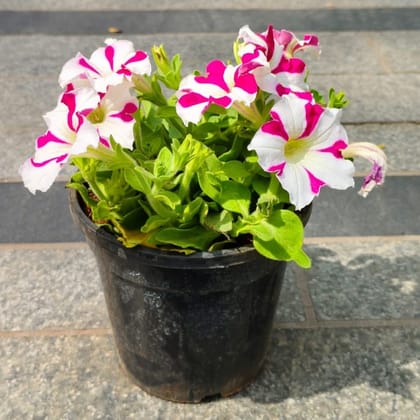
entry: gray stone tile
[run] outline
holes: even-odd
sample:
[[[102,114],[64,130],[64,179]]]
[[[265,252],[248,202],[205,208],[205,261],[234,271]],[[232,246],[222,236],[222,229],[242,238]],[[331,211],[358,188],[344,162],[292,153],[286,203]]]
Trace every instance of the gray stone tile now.
[[[318,36],[321,47],[321,53],[319,57],[308,54],[302,56],[306,60],[309,71],[309,84],[314,79],[313,75],[339,75],[357,75],[361,74],[366,75],[383,73],[380,60],[374,55],[372,49],[369,44],[369,40],[372,35],[368,32],[359,31],[355,32],[332,32],[318,31],[314,34]],[[316,84],[313,84],[313,88],[317,88]],[[408,39],[408,35],[403,39]]]
[[[0,183],[0,212],[1,216],[0,221],[0,243],[39,242],[76,242],[84,239],[78,229],[71,219],[68,204],[67,193],[64,182],[55,182],[47,192],[34,195],[24,188],[23,184],[19,182],[15,183]]]
[[[0,10],[0,34],[25,34],[44,33],[61,35],[66,34],[96,34],[105,33],[110,26],[117,26],[127,33],[172,33],[225,32],[230,31],[232,26],[236,27],[248,22],[253,22],[253,25],[261,30],[267,26],[268,21],[280,26],[288,25],[291,30],[370,31],[393,30],[420,30],[417,7],[407,8],[321,9],[289,10],[237,9],[220,10],[216,9],[139,10],[125,11],[97,10],[49,11],[42,10],[26,11]]]
[[[99,277],[93,255],[87,247],[82,245],[79,249],[10,250],[0,250],[0,287],[2,291],[0,298],[0,330],[36,330],[50,328],[108,328],[109,324]]]
[[[393,418],[415,419],[420,406],[420,364],[418,359],[420,332],[414,329],[385,329],[367,330],[347,329],[349,330],[275,331],[265,369],[252,385],[233,397],[196,405],[175,404],[151,397],[129,382],[118,368],[111,336],[91,337],[0,338],[0,372],[3,379],[0,383],[0,407],[3,418],[77,418],[92,419],[139,418],[162,419],[280,419]]]
[[[363,198],[357,193],[362,182],[362,178],[356,178],[355,182],[356,186],[343,191],[326,188],[322,189],[319,196],[313,202],[312,216],[305,230],[306,237],[340,236],[349,237],[354,236],[413,235],[420,235],[420,214],[417,209],[420,201],[420,193],[417,176],[390,176],[385,180],[385,184],[372,191],[367,198]]]
[[[121,0],[117,3],[113,0],[103,0],[99,3],[89,1],[67,0],[64,4],[55,0],[44,0],[41,2],[38,0],[13,0],[13,10],[137,10],[146,9],[161,10],[209,8],[209,3],[202,0],[160,0],[158,3],[153,0]],[[394,8],[401,7],[414,7],[419,5],[418,0],[400,0],[397,2],[390,0],[301,0],[297,3],[286,0],[266,0],[262,1],[250,0],[237,0],[229,2],[225,0],[213,0],[211,3],[211,9],[241,9],[248,8],[252,9],[256,8],[261,9],[291,9],[295,10],[321,8],[353,8],[390,7]],[[0,0],[0,10],[11,10],[10,3],[6,0]]]
[[[344,110],[342,121],[348,123],[383,122],[419,122],[419,116],[418,110],[420,106],[420,99],[417,93],[420,88],[420,74],[411,74],[373,75],[366,74],[349,75],[314,75],[311,79],[313,84],[318,87],[324,93],[328,92],[329,88],[333,87],[338,91],[344,91],[350,101],[350,105]]]
[[[384,75],[398,73],[402,73],[410,77],[410,73],[420,73],[420,64],[416,58],[420,48],[420,31],[403,31],[353,32],[316,32],[320,39],[322,52],[320,58],[315,60],[308,60],[312,69],[311,74],[367,74]]]
[[[376,50],[378,57],[380,57],[388,71],[398,73],[409,73],[414,72],[418,73],[420,69],[420,64],[417,58],[420,52],[420,32],[416,31],[402,31],[394,32],[375,32],[370,34],[372,42],[370,46]]]
[[[420,264],[419,260],[420,248],[420,241],[396,240],[385,241],[379,240],[336,242],[321,243],[314,245],[309,245],[307,251],[313,260],[312,268],[309,273],[310,279],[309,286],[317,316],[320,320],[341,319],[385,319],[420,318]]]
[[[15,79],[17,78],[6,79],[0,78],[0,89],[2,93],[2,99],[0,107],[0,111],[3,115],[12,116],[7,118],[3,118],[0,123],[0,131],[14,127],[17,131],[23,129],[28,130],[34,127],[38,127],[42,121],[42,115],[51,110],[56,106],[57,100],[60,90],[55,78],[53,80],[39,77],[31,79]],[[29,141],[33,144],[32,135]],[[35,134],[34,138],[43,133]]]

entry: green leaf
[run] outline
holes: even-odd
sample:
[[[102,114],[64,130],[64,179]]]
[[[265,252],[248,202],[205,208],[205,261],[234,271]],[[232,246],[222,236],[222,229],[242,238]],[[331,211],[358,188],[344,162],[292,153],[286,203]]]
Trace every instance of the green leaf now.
[[[216,232],[208,230],[201,226],[196,226],[194,227],[185,229],[173,228],[165,228],[153,234],[151,240],[155,241],[158,244],[167,244],[177,246],[181,248],[191,248],[204,251],[208,249],[211,244],[220,234]]]
[[[172,169],[172,165],[173,161],[171,152],[168,148],[164,147],[160,151],[155,161],[154,166],[154,176],[157,178],[161,176],[170,175],[173,173]]]
[[[166,225],[170,222],[170,218],[165,218],[158,215],[153,215],[149,217],[141,228],[141,232],[146,233],[151,232],[161,227]]]
[[[245,178],[249,176],[250,174],[243,163],[240,161],[234,160],[226,162],[223,166],[223,170],[226,175],[230,178],[236,181],[240,181]]]
[[[248,188],[243,185],[233,181],[224,181],[220,183],[221,187],[221,191],[217,197],[216,201],[220,203],[224,209],[246,216],[249,214],[249,210],[251,198],[250,192]]]
[[[220,182],[211,172],[204,170],[199,170],[198,175],[198,179],[200,187],[204,194],[213,200],[217,201],[217,198],[219,194],[220,187]]]
[[[210,213],[203,221],[204,225],[210,229],[219,232],[224,233],[228,233],[232,230],[233,220],[232,214],[228,211],[224,210],[219,213]]]
[[[140,194],[133,196],[125,196],[117,201],[120,203],[119,208],[119,213],[120,211],[122,215],[124,215],[138,208],[139,206]]]
[[[295,254],[293,260],[301,267],[307,269],[311,268],[311,260],[309,256],[305,253],[303,249],[301,250]]]
[[[156,114],[157,117],[164,119],[171,118],[179,116],[178,115],[174,106],[168,106],[170,105],[166,106],[162,106],[157,109]]]
[[[82,184],[74,182],[72,182],[66,185],[68,188],[72,188],[76,190],[80,195],[87,206],[91,208],[96,206],[97,202],[97,201],[92,198],[91,197],[87,188]]]
[[[279,245],[274,239],[270,240],[264,240],[254,235],[253,244],[256,250],[262,255],[269,259],[283,261],[290,261],[292,258],[283,247],[279,246]]]
[[[209,134],[216,133],[219,131],[219,127],[217,124],[209,122],[205,122],[198,125],[194,125],[192,130],[192,134],[194,138],[200,139],[204,139],[208,138]]]
[[[175,210],[177,206],[181,205],[181,201],[178,195],[170,191],[161,190],[159,193],[154,194],[154,199],[159,201],[170,209]]]
[[[228,162],[233,161],[233,160],[238,158],[242,151],[243,151],[244,139],[239,137],[240,136],[236,136],[233,142],[233,143],[229,149],[219,156],[220,161]]]
[[[262,229],[261,226],[251,226],[251,231],[254,236],[254,245],[257,251],[268,258],[278,260],[290,261],[292,260],[304,268],[310,267],[310,258],[302,251],[304,233],[303,226],[299,218],[294,212],[287,210],[277,210],[266,219],[261,221]],[[271,233],[272,239],[269,238]]]
[[[137,166],[134,169],[128,168],[124,170],[124,176],[127,183],[134,189],[143,193],[147,195],[151,194],[151,187],[153,175],[141,167]]]
[[[115,208],[109,206],[105,201],[101,200],[102,201],[99,201],[95,207],[91,208],[93,221],[98,224],[107,224],[109,220],[117,220],[122,218],[116,213]]]
[[[181,221],[182,223],[186,223],[191,222],[194,218],[200,211],[204,203],[204,201],[201,197],[197,197],[197,198],[190,202],[184,206]]]
[[[140,207],[138,207],[129,212],[125,214],[121,221],[121,225],[126,229],[131,230],[139,230],[143,225],[147,217],[147,216],[144,210]]]

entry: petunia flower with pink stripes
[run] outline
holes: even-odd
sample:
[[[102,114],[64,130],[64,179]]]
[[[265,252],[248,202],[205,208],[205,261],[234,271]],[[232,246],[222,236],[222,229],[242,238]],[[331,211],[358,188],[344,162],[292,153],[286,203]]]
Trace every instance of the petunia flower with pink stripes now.
[[[341,109],[326,108],[291,94],[281,97],[271,110],[271,120],[262,125],[248,145],[248,149],[256,151],[260,166],[267,172],[275,173],[284,189],[289,193],[290,201],[298,211],[309,204],[319,193],[321,188],[325,185],[335,189],[346,189],[354,185],[354,166],[352,162],[343,158],[341,151],[347,147],[348,143],[347,135],[344,128],[340,123]]]
[[[35,155],[24,163],[20,170],[25,186],[34,194],[36,190],[45,191],[51,186],[61,169],[71,156],[81,155],[89,157],[92,153],[88,149],[102,147],[109,148],[111,134],[116,142],[125,148],[132,149],[134,140],[133,127],[135,120],[132,114],[138,109],[136,99],[131,96],[130,91],[131,84],[127,81],[115,86],[110,86],[105,94],[99,94],[91,88],[81,88],[65,91],[61,96],[56,108],[44,116],[49,130],[37,139]],[[99,153],[94,156],[100,158]]]
[[[131,80],[132,75],[151,75],[151,64],[147,53],[140,50],[135,50],[131,41],[123,40],[105,39],[106,47],[101,47],[94,51],[89,59],[85,57],[80,53],[65,63],[59,76],[59,82],[62,88],[78,79],[88,79],[96,91],[104,93],[108,86],[112,86],[121,83],[124,79]]]
[[[134,114],[138,108],[138,101],[131,93],[131,84],[127,80],[118,85],[110,86],[105,94],[99,94],[100,100],[94,108],[87,108],[81,111],[82,115],[86,117],[95,127],[100,135],[103,144],[109,144],[110,137],[113,136],[114,141],[123,147],[132,150],[134,141],[133,126],[135,122]]]
[[[189,75],[182,80],[177,94],[178,100],[176,106],[176,110],[186,126],[190,122],[197,124],[210,105],[214,104],[226,109],[238,103],[238,111],[241,112],[241,105],[249,106],[254,100],[256,96],[258,88],[253,75],[240,72],[240,66],[227,65],[219,60],[213,60],[207,66],[207,75]]]
[[[303,92],[308,91],[308,86],[305,81],[305,72],[306,66],[303,60],[295,56],[296,53],[302,51],[311,51],[317,54],[320,52],[318,37],[309,34],[305,35],[303,40],[299,40],[293,33],[285,30],[276,30],[270,25],[264,33],[254,33],[247,24],[239,30],[238,40],[242,41],[239,46],[238,54],[242,62],[242,71],[247,72],[251,72],[255,75],[258,86],[264,91],[280,95],[292,92]]]
[[[91,89],[80,89],[77,93],[67,92],[63,94],[56,108],[43,116],[48,128],[47,132],[36,139],[36,149],[34,157],[26,160],[19,170],[25,186],[34,194],[37,190],[44,192],[48,190],[65,164],[69,160],[70,156],[84,154],[90,146],[96,148],[100,143],[100,137],[97,130],[80,111],[84,109],[91,109],[96,107],[99,99],[97,93]]]

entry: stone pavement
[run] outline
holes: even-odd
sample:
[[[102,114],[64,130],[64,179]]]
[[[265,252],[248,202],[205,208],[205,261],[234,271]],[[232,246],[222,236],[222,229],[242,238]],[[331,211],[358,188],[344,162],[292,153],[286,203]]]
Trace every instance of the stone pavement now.
[[[420,410],[420,217],[420,145],[420,0],[309,1],[291,2],[287,0],[226,2],[174,1],[129,0],[92,2],[78,1],[0,1],[0,132],[2,148],[0,165],[0,419],[391,419],[416,419]],[[386,185],[363,201],[354,191],[336,192],[322,191],[307,230],[306,250],[313,259],[313,269],[304,271],[291,264],[288,268],[266,366],[254,383],[234,397],[195,405],[174,404],[151,397],[133,385],[119,369],[94,259],[68,215],[64,185],[68,171],[49,192],[33,197],[21,186],[16,169],[33,151],[33,140],[45,129],[40,115],[53,108],[59,88],[56,82],[61,65],[79,50],[89,55],[108,36],[107,26],[116,26],[123,30],[121,37],[132,40],[137,48],[148,50],[153,43],[164,43],[170,53],[181,52],[186,72],[201,67],[212,57],[231,58],[231,43],[240,25],[248,23],[258,31],[269,23],[295,31],[298,35],[315,30],[323,46],[321,59],[312,64],[311,83],[325,89],[331,86],[344,90],[352,101],[343,118],[351,141],[365,140],[384,144],[390,159],[390,172]]]

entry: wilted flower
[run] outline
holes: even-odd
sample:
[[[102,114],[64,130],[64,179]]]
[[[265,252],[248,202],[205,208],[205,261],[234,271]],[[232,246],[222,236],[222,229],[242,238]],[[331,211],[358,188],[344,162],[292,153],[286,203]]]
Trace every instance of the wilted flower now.
[[[368,142],[356,142],[349,145],[341,151],[344,158],[352,158],[360,157],[369,161],[372,165],[370,173],[366,176],[360,189],[359,194],[365,198],[376,185],[381,185],[384,183],[387,166],[387,161],[386,156],[382,149],[376,145]]]

